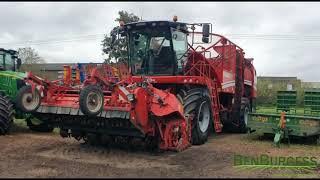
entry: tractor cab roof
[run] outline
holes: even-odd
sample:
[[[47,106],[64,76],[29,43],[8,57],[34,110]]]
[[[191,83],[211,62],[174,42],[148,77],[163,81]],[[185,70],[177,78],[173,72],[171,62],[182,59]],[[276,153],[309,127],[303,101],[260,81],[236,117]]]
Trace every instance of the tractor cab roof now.
[[[124,28],[127,32],[128,31],[135,29],[140,29],[149,28],[156,27],[154,28],[166,27],[170,27],[179,29],[187,31],[187,23],[178,22],[168,21],[138,21],[140,22],[136,22],[124,24]]]
[[[17,51],[10,49],[9,50],[2,48],[0,48],[0,52],[9,53],[9,54],[14,55],[18,52]]]

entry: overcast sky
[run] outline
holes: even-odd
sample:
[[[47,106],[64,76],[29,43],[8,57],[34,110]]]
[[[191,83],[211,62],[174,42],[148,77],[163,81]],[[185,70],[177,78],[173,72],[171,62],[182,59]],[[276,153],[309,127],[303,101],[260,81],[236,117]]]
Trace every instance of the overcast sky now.
[[[47,62],[59,62],[63,63],[78,62],[103,62],[101,41],[104,33],[109,33],[112,27],[119,25],[114,21],[118,15],[117,11],[124,10],[134,13],[145,20],[171,20],[174,15],[178,15],[178,21],[187,22],[213,22],[213,32],[224,35],[244,49],[246,56],[254,58],[254,63],[258,75],[271,76],[295,76],[306,81],[320,81],[320,3],[316,2],[273,2],[269,3],[265,2],[150,2],[52,2],[0,2],[0,20],[1,24],[0,33],[0,47],[16,49],[20,47],[32,46]]]

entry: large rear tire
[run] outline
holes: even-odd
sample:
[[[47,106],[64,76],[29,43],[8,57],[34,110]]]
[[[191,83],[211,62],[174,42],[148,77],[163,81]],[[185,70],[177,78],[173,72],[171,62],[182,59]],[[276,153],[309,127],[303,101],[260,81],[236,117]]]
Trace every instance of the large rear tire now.
[[[16,98],[16,107],[22,111],[23,112],[28,112],[26,113],[34,112],[39,108],[41,101],[41,96],[37,88],[35,90],[33,95],[31,86],[27,85],[29,86],[23,86],[18,92]]]
[[[192,132],[191,130],[192,144],[195,145],[199,145],[203,144],[207,141],[211,127],[212,127],[212,121],[211,104],[208,91],[206,89],[200,88],[194,88],[187,91],[180,91],[178,95],[177,96],[180,101],[182,101],[182,105],[184,106],[184,113],[185,117],[187,117],[191,115],[193,115],[193,119],[191,120],[192,124],[191,123]]]
[[[10,97],[6,96],[0,95],[0,135],[4,135],[9,133],[11,127],[12,127],[14,115],[13,104],[9,98]]]
[[[248,130],[247,125],[248,121],[249,113],[252,112],[250,104],[250,100],[249,102],[248,98],[242,98],[241,101],[241,105],[239,115],[240,116],[239,123],[237,124],[230,123],[227,127],[226,125],[225,129],[227,132],[236,133],[247,133]]]
[[[104,96],[102,91],[98,86],[92,85],[88,85],[80,92],[79,103],[81,111],[85,114],[91,116],[95,116],[102,112],[104,104]]]

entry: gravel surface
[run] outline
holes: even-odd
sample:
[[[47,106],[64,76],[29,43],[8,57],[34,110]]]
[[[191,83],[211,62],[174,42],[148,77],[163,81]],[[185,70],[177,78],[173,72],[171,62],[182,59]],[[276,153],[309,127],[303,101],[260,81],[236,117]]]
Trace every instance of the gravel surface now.
[[[256,177],[260,178],[285,177],[319,177],[320,173],[317,169],[310,172],[287,170],[254,170],[250,169],[244,170],[233,167],[234,155],[237,154],[256,157],[262,154],[266,154],[270,156],[313,156],[320,160],[319,147],[315,145],[306,143],[300,144],[294,143],[289,146],[285,144],[278,148],[272,146],[272,138],[260,140],[256,137],[245,134],[223,134],[211,136],[206,144],[199,146],[193,146],[184,151],[179,153],[173,152],[167,152],[155,154],[138,148],[99,147],[87,145],[70,138],[62,138],[56,133],[37,133],[21,128],[15,128],[10,135],[0,136],[0,177],[95,177],[211,177],[252,178]]]

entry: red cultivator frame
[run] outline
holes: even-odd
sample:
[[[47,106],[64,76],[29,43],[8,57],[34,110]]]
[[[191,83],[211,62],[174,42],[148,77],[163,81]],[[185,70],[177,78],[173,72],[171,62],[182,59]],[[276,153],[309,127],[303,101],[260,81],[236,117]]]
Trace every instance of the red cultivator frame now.
[[[98,68],[94,68],[88,78],[84,81],[82,85],[72,86],[63,84],[62,81],[51,81],[44,80],[28,72],[26,80],[30,88],[26,89],[21,98],[20,108],[27,112],[38,114],[53,116],[49,121],[52,124],[56,123],[56,126],[60,127],[65,118],[70,118],[76,121],[77,117],[84,115],[83,112],[87,114],[85,121],[91,118],[95,120],[95,116],[99,117],[122,118],[124,119],[130,117],[131,122],[139,132],[137,136],[142,136],[150,138],[159,142],[158,145],[160,149],[181,151],[190,145],[190,140],[188,134],[188,123],[183,114],[183,108],[177,99],[173,94],[155,88],[145,79],[139,83],[133,83],[130,78],[123,81],[117,82],[114,80],[120,80],[115,77],[112,78],[101,75]],[[84,138],[84,134],[73,132],[73,136],[77,139]],[[120,126],[126,124],[128,122],[120,122]],[[82,103],[86,103],[84,107],[78,105]],[[62,136],[68,133],[62,130]],[[95,100],[95,102],[90,102],[86,99]],[[40,100],[41,93],[44,97]],[[67,124],[62,124],[63,129]],[[90,108],[90,103],[94,108]],[[119,123],[114,125],[119,126]]]

